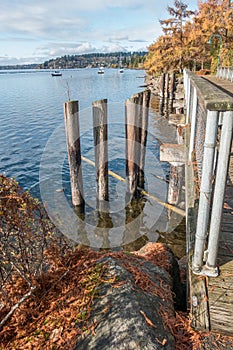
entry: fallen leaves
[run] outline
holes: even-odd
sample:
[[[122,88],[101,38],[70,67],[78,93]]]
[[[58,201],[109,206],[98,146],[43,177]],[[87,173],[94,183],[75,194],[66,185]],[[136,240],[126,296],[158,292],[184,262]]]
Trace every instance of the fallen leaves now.
[[[63,329],[63,327],[59,327],[61,328],[56,328],[50,333],[49,340],[51,343],[55,343],[56,342],[60,339]]]

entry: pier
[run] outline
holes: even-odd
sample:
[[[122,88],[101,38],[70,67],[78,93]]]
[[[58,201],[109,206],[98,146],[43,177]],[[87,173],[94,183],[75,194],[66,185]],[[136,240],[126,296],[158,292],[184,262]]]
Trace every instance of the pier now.
[[[233,315],[232,311],[233,293],[233,148],[232,143],[233,121],[233,85],[231,71],[226,74],[224,70],[216,76],[199,76],[189,71],[184,71],[184,83],[185,111],[181,114],[168,113],[168,123],[176,126],[177,136],[177,144],[162,144],[160,148],[160,160],[170,162],[170,176],[167,203],[163,203],[158,199],[153,197],[158,203],[180,215],[183,215],[182,203],[185,203],[186,225],[186,248],[188,263],[187,303],[194,329],[204,331],[214,331],[224,334],[233,334]],[[141,195],[150,196],[144,189],[144,162],[148,119],[149,97],[148,91],[135,95],[125,103],[126,117],[125,121],[126,141],[126,179],[122,178],[108,170],[107,143],[107,100],[95,101],[93,105],[93,112],[95,148],[98,147],[93,164],[96,168],[97,194],[97,202],[108,201],[108,175],[114,175],[121,181],[126,181],[126,191],[131,198],[137,197],[137,191],[140,190]],[[167,75],[164,79],[168,83],[160,83],[163,88],[166,84],[168,90],[173,92],[174,78]],[[79,165],[81,168],[81,160],[91,162],[82,156],[78,144],[79,159]],[[70,131],[66,124],[68,150],[69,149]],[[77,119],[78,111],[77,107],[71,117]],[[76,202],[73,195],[73,206],[79,205],[81,201]],[[76,167],[71,158],[70,165]],[[77,105],[77,101],[68,102]],[[72,169],[71,175],[77,173]],[[75,180],[70,184],[78,182]]]
[[[233,152],[232,141],[233,119],[233,91],[232,72],[225,76],[219,72],[217,77],[207,76],[202,77],[185,70],[184,79],[186,108],[185,121],[186,128],[185,137],[185,157],[186,217],[187,239],[188,269],[189,278],[188,285],[188,299],[193,327],[198,330],[207,331],[211,330],[224,334],[233,335],[233,315],[232,311],[233,293]]]

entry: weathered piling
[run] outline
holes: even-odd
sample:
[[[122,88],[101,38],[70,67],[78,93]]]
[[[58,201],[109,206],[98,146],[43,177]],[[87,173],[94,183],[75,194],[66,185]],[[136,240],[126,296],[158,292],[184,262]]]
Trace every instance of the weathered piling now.
[[[177,149],[179,149],[181,153],[180,154],[177,158],[177,161],[173,163],[171,161],[170,166],[170,177],[168,193],[168,203],[175,205],[179,205],[180,203],[184,201],[182,186],[184,182],[184,170],[185,158],[184,135],[184,131],[185,125],[181,123],[183,118],[181,116],[180,120],[181,119],[177,124],[174,124],[174,120],[171,119],[170,122],[171,124],[176,125],[177,141],[177,146],[176,144]]]
[[[168,94],[169,98],[168,107],[169,113],[172,113],[173,111],[174,93],[175,91],[175,73],[173,72],[172,71],[169,75],[169,83],[168,81],[169,88],[169,92]]]
[[[173,72],[170,73],[169,89],[169,98],[170,100],[174,100],[175,84],[175,73]]]
[[[158,90],[160,98],[159,111],[161,116],[162,115],[168,116],[170,112],[171,114],[173,111],[173,104],[175,96],[176,84],[176,76],[174,72],[166,72],[168,73],[163,73],[160,77],[158,83]]]
[[[169,98],[169,82],[170,78],[169,73],[166,73],[165,76],[165,83],[164,96],[167,101]]]
[[[169,123],[175,126],[177,135],[176,139],[177,143],[175,144],[162,144],[160,147],[160,161],[166,161],[170,163],[170,173],[169,180],[168,195],[167,199],[168,203],[174,205],[178,205],[184,201],[182,187],[184,172],[185,157],[184,134],[185,125],[184,124],[184,116],[180,114],[171,114],[169,117]]]
[[[165,83],[165,75],[164,73],[160,76],[159,83],[159,95],[162,99],[164,97]]]
[[[142,103],[143,95],[141,93],[133,95],[130,99],[125,101],[125,118],[126,140],[126,170],[127,186],[126,191],[130,196],[135,197],[137,194],[137,190],[139,174],[140,154],[140,131],[142,112]]]
[[[150,102],[150,92],[151,91],[147,90],[143,92],[142,107],[142,115],[140,129],[140,146],[141,144],[140,156],[139,171],[138,186],[143,189],[144,189],[145,180],[144,175],[145,160],[146,150],[147,139],[148,127],[149,106]]]
[[[101,202],[107,201],[109,200],[108,185],[108,127],[107,122],[108,124],[107,118],[108,120],[107,111],[107,98],[102,100],[95,101],[92,103],[93,113],[93,130],[95,153],[96,180],[97,184],[97,199],[100,206],[102,207]]]
[[[78,101],[69,101],[64,104],[64,116],[65,120],[66,136],[68,152],[68,158],[70,170],[70,177],[72,197],[72,202],[74,206],[79,206],[81,210],[84,208],[83,179],[82,181],[81,153],[80,140],[79,115],[79,105]]]

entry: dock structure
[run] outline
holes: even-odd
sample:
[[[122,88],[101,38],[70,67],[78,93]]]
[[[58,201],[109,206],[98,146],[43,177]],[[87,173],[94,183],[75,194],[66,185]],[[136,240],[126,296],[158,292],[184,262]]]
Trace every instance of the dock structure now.
[[[185,70],[184,75],[185,114],[169,114],[169,123],[176,125],[177,139],[177,144],[162,144],[160,148],[160,160],[169,162],[171,166],[167,203],[164,203],[144,190],[144,167],[148,120],[149,95],[148,91],[135,95],[125,103],[126,111],[125,125],[126,135],[126,180],[108,170],[107,125],[107,100],[94,101],[93,106],[93,119],[95,158],[95,162],[85,159],[81,154],[81,149],[79,139],[78,101],[70,101],[66,103],[64,108],[69,159],[71,170],[72,199],[74,206],[84,205],[84,199],[82,181],[81,160],[85,160],[96,167],[97,193],[97,202],[108,202],[108,175],[113,175],[121,181],[126,181],[127,185],[126,190],[132,200],[137,197],[137,191],[144,195],[154,199],[159,204],[174,211],[179,215],[183,215],[184,194],[182,181],[185,177],[185,203],[188,267],[188,301],[193,327],[198,330],[207,331],[211,330],[224,334],[233,334],[233,314],[232,310],[233,296],[233,147],[232,143],[233,123],[233,87],[232,76],[229,71],[225,74],[214,77],[198,76],[191,72]],[[111,248],[111,242],[104,234],[103,239],[104,247]],[[100,220],[107,211],[101,205],[98,209]]]
[[[233,82],[228,79],[227,81],[218,77],[204,77],[198,76],[185,70],[184,80],[186,108],[185,121],[185,156],[186,217],[187,237],[189,303],[193,327],[198,330],[207,331],[211,330],[224,334],[233,334],[233,314],[232,310],[233,296],[233,148],[232,143],[233,121]]]

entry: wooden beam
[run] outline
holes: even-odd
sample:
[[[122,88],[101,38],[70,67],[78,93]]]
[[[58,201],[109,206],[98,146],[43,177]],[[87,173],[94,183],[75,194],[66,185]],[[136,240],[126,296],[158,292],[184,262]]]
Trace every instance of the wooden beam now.
[[[185,164],[185,148],[184,144],[171,144],[165,143],[160,146],[160,161],[162,161],[172,163],[176,163]]]

